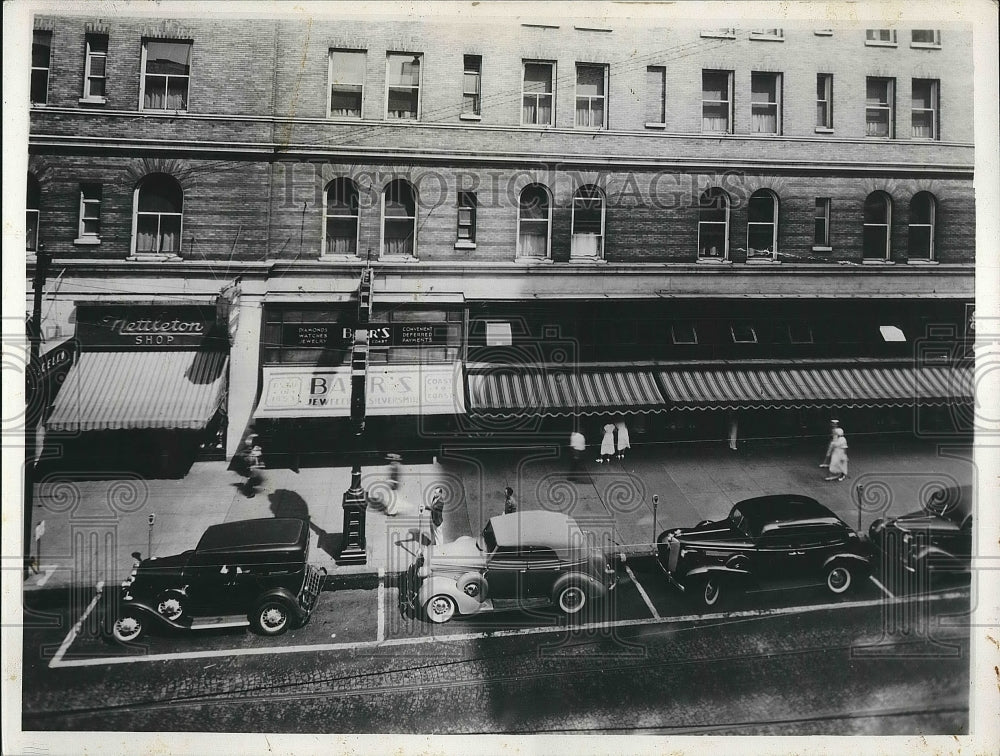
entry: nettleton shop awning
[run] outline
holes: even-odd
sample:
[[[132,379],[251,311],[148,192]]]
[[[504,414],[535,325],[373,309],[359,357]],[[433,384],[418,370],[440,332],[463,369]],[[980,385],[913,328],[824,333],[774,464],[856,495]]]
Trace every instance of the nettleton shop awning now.
[[[909,367],[874,365],[828,367],[772,367],[728,369],[709,367],[692,368],[681,366],[660,370],[659,375],[667,400],[677,409],[753,409],[823,407],[875,407],[954,404],[971,401],[974,394],[971,368],[944,366]]]
[[[645,413],[663,411],[665,402],[652,373],[626,369],[586,370],[575,371],[519,368],[515,370],[497,366],[487,372],[470,372],[467,377],[470,411],[486,415],[519,416],[562,416],[604,414],[617,411]]]
[[[224,398],[227,355],[216,351],[109,351],[81,353],[58,394],[55,408],[46,425],[50,431],[80,431],[138,429],[181,429],[198,430],[204,428],[217,410]]]

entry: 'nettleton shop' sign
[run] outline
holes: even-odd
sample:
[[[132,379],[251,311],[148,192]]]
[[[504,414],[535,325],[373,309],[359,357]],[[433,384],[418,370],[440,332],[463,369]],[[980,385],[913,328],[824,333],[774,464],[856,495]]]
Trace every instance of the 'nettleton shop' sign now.
[[[149,306],[117,306],[79,307],[77,337],[86,347],[140,348],[157,349],[183,348],[189,349],[201,346],[213,330],[216,314],[214,307],[180,305],[159,307]]]

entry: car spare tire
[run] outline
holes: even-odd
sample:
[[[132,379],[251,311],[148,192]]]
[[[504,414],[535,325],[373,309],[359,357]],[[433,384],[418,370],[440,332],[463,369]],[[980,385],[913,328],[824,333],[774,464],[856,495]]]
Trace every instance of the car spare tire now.
[[[470,572],[461,576],[457,582],[457,588],[466,595],[480,602],[486,601],[488,593],[488,585],[483,575],[477,572]]]

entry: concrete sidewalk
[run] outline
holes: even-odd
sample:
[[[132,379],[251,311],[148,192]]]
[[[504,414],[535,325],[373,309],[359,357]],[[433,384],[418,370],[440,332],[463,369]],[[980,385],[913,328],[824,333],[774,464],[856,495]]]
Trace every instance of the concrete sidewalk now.
[[[945,448],[919,440],[860,436],[851,439],[851,478],[841,483],[824,481],[818,464],[825,449],[799,443],[748,442],[734,453],[723,443],[637,445],[624,461],[601,466],[589,459],[586,474],[571,480],[567,450],[551,447],[484,450],[458,446],[442,448],[432,462],[403,466],[396,517],[370,505],[366,519],[367,565],[339,567],[334,560],[342,540],[342,497],[351,480],[348,466],[265,470],[265,482],[252,499],[239,490],[242,479],[221,463],[199,463],[181,480],[90,479],[85,475],[51,474],[36,485],[34,523],[44,522],[39,573],[25,580],[25,589],[91,586],[99,580],[118,582],[131,570],[133,550],[149,555],[148,515],[153,514],[152,555],[164,556],[193,548],[208,525],[257,517],[302,517],[312,525],[311,559],[335,576],[401,571],[411,562],[428,527],[428,516],[417,511],[438,485],[444,490],[446,505],[443,533],[446,540],[479,532],[490,517],[503,511],[505,486],[514,488],[520,510],[544,508],[568,513],[609,543],[622,544],[630,554],[649,550],[657,532],[665,528],[723,517],[737,500],[768,493],[792,492],[816,497],[853,526],[858,526],[858,484],[866,487],[861,517],[863,531],[876,517],[916,510],[922,489],[935,484],[954,485],[976,482],[969,444]],[[361,483],[371,492],[388,490],[389,468],[365,466]],[[651,495],[660,496],[654,523]]]

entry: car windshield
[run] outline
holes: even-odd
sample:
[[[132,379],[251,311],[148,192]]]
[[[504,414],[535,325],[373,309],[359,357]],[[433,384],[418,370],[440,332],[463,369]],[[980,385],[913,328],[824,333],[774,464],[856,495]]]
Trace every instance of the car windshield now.
[[[735,506],[731,511],[729,518],[731,528],[736,531],[748,537],[751,536],[749,524],[741,511]]]
[[[491,553],[496,550],[497,544],[494,532],[492,527],[492,523],[488,523],[480,537],[476,541],[478,549],[487,553]]]

